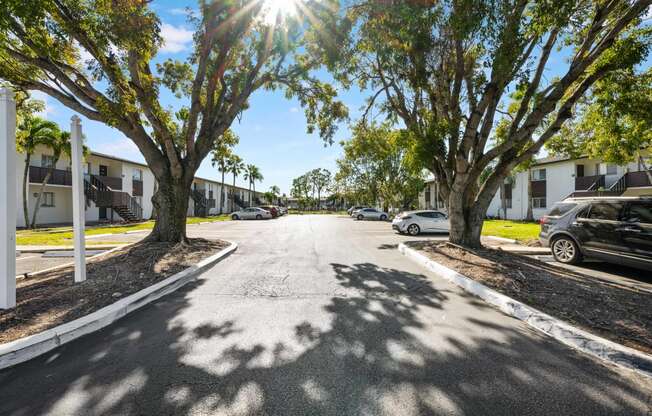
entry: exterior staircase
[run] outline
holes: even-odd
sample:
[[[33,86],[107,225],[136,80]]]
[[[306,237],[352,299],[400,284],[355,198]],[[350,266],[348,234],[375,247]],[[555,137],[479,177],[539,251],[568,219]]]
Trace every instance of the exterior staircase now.
[[[594,197],[599,196],[610,197],[619,196],[626,192],[628,188],[644,188],[652,186],[645,171],[637,171],[633,172],[627,172],[620,177],[617,181],[612,184],[609,188],[605,189],[605,179],[604,175],[597,175],[594,182],[584,190],[577,190],[569,195],[568,197]],[[577,187],[577,181],[585,178],[576,178],[576,189]]]
[[[87,175],[84,179],[84,190],[87,200],[93,201],[96,206],[100,208],[110,208],[116,212],[122,218],[127,222],[137,222],[142,220],[142,207],[138,204],[137,200],[126,192],[118,191],[113,190],[95,175]]]
[[[245,201],[240,198],[239,195],[235,194],[232,194],[233,199],[236,205],[241,209],[243,209],[249,207],[249,204]]]
[[[210,206],[209,200],[205,196],[204,192],[199,190],[193,189],[191,195],[194,202],[194,215],[202,217],[207,217]]]

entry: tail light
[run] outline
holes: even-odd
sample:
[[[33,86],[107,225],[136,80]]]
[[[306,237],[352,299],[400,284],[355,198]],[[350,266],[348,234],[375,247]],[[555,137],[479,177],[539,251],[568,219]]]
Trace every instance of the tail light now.
[[[542,216],[544,217],[541,217],[539,221],[540,225],[542,225],[546,223],[547,223],[548,217],[546,216]]]

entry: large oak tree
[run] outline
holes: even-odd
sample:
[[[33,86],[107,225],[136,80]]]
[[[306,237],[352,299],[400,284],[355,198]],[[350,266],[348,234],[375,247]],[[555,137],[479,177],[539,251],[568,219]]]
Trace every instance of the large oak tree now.
[[[644,58],[647,46],[641,19],[652,0],[553,1],[549,0],[443,0],[415,1],[373,0],[355,2],[348,8],[349,48],[343,48],[338,60],[333,61],[331,69],[346,84],[356,83],[370,92],[368,107],[363,116],[363,121],[381,114],[406,127],[417,139],[426,165],[434,174],[448,205],[451,223],[450,241],[469,246],[479,246],[483,220],[490,201],[509,173],[518,165],[532,158],[572,115],[575,104],[594,83],[618,68],[628,67]],[[520,91],[515,111],[505,111],[515,91]],[[495,136],[498,125],[505,131],[500,140]],[[490,174],[482,175],[492,165]]]
[[[297,0],[293,16],[280,14],[273,1],[245,0],[199,1],[199,15],[194,17],[194,49],[186,61],[169,60],[152,64],[162,43],[160,20],[150,7],[148,0],[4,0],[0,6],[0,77],[25,90],[40,90],[89,119],[105,123],[117,129],[137,145],[158,182],[153,202],[157,214],[155,226],[149,238],[153,240],[177,242],[186,240],[185,224],[191,184],[197,169],[219,139],[248,106],[249,96],[258,89],[285,89],[287,98],[296,97],[306,109],[309,132],[318,128],[322,137],[331,141],[337,120],[346,116],[346,108],[334,99],[335,89],[313,77],[310,71],[321,64],[308,43],[329,38],[329,29],[321,22],[330,21],[339,9],[328,1]],[[186,103],[175,109],[167,108],[159,101],[165,90],[171,91]]]

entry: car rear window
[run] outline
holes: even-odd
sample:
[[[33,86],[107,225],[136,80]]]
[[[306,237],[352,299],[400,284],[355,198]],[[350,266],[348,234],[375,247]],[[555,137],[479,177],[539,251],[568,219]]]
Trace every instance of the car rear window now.
[[[648,224],[652,224],[652,202],[640,201],[642,202],[630,202],[628,212],[624,221],[631,222]]]
[[[601,202],[592,204],[589,213],[588,218],[595,219],[617,221],[620,219],[620,214],[623,208],[623,204],[619,202]]]
[[[553,206],[548,215],[551,216],[562,216],[564,215],[577,206],[577,203],[563,202],[565,203],[557,203]]]

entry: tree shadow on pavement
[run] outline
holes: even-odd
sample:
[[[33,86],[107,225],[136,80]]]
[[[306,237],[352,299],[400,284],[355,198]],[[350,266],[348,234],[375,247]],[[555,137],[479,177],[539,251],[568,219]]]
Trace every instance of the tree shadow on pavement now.
[[[262,342],[248,342],[257,335],[248,332],[247,323],[235,320],[183,323],[177,317],[192,306],[192,293],[201,290],[202,279],[96,334],[78,340],[30,362],[0,372],[0,415],[118,414],[315,415],[564,414],[639,414],[645,411],[649,385],[632,385],[611,371],[539,335],[490,321],[498,313],[477,309],[482,315],[463,320],[472,334],[458,333],[447,321],[439,319],[453,300],[466,304],[468,299],[440,290],[425,276],[364,263],[349,265],[332,263],[332,272],[346,295],[326,297],[322,306],[328,314],[330,323],[300,318],[290,339],[280,339],[271,346]],[[265,297],[261,302],[278,302]]]

